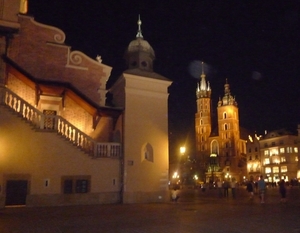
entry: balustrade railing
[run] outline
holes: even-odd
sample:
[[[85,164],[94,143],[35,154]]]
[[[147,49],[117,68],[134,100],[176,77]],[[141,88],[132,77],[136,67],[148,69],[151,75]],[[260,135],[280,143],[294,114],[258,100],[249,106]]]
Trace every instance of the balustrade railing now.
[[[121,158],[121,147],[120,143],[101,143],[97,142],[89,136],[77,128],[65,119],[60,116],[49,115],[45,115],[40,111],[21,98],[13,92],[5,87],[0,87],[0,104],[3,104],[7,106],[24,119],[31,123],[32,126],[36,129],[47,131],[53,131],[57,133],[94,158]]]

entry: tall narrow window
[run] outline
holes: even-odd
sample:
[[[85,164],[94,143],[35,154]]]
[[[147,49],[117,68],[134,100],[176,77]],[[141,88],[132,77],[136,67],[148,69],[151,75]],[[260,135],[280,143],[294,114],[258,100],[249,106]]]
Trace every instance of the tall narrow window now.
[[[142,154],[143,152],[143,160],[147,160],[151,162],[153,162],[154,161],[153,150],[152,146],[148,143],[143,147],[142,152],[143,150]]]
[[[73,180],[71,179],[68,179],[64,180],[63,192],[66,194],[71,194],[73,191]]]
[[[224,124],[224,130],[228,130],[228,125],[226,124]]]

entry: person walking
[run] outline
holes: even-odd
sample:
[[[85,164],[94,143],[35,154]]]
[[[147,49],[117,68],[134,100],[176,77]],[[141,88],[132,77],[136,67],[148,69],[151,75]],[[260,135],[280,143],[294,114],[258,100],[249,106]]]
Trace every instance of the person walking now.
[[[222,196],[222,183],[220,179],[217,180],[217,186],[218,192],[220,199]]]
[[[246,188],[246,189],[248,192],[250,196],[250,199],[253,199],[254,193],[254,189],[253,185],[254,187],[252,180],[251,180],[249,181],[248,182]]]
[[[226,179],[223,184],[224,193],[224,197],[228,197],[228,195],[229,183]]]
[[[177,202],[177,201],[179,197],[177,191],[177,190],[178,189],[174,188],[171,193],[171,197],[173,202]]]
[[[230,183],[232,195],[232,198],[235,199],[236,197],[236,184],[235,179],[232,179],[231,183]]]
[[[257,183],[258,185],[258,189],[260,197],[261,203],[265,203],[265,194],[266,184],[264,180],[262,175],[261,174],[260,179]]]
[[[281,197],[280,203],[281,202],[285,203],[286,201],[286,185],[284,180],[282,179],[279,183],[279,190]]]

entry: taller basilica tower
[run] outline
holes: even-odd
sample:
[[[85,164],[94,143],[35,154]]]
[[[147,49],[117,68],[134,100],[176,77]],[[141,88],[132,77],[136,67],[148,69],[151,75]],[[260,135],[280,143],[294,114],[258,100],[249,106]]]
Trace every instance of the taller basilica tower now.
[[[195,115],[195,122],[196,142],[197,160],[199,167],[201,180],[208,182],[213,182],[217,180],[241,181],[246,174],[246,136],[242,140],[240,131],[238,105],[235,99],[231,94],[230,90],[230,86],[226,80],[224,87],[224,96],[219,99],[217,109],[217,123],[215,128],[212,119],[212,110],[211,89],[209,84],[206,80],[206,76],[203,72],[196,91],[197,112]]]

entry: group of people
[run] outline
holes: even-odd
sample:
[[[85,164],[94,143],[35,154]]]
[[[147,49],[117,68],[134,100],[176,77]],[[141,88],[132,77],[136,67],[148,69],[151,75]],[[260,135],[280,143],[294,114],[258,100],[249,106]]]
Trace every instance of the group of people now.
[[[250,199],[254,198],[255,189],[258,192],[260,200],[261,203],[265,203],[265,199],[266,183],[261,174],[259,181],[255,182],[254,182],[252,177],[248,183],[247,181],[246,189],[250,195]],[[223,183],[219,178],[216,183],[217,187],[219,191],[219,197],[228,197],[229,195],[229,189],[231,189],[232,198],[236,199],[236,193],[237,183],[233,178],[231,182],[225,180]],[[280,202],[286,203],[286,182],[282,179],[278,184],[281,197]],[[173,202],[177,202],[178,198],[179,198],[177,190],[178,189],[174,187],[172,191],[171,192],[171,198]],[[205,183],[202,187],[202,191],[205,192],[206,187]]]
[[[232,198],[236,198],[236,188],[237,184],[235,180],[234,179],[230,182],[226,180],[223,182],[222,183],[220,179],[218,179],[217,182],[217,187],[219,191],[219,197],[225,196],[223,197],[228,197],[228,195],[229,191],[228,193],[229,188],[231,188],[232,192],[231,191],[232,195]],[[222,191],[223,189],[223,193]]]
[[[265,203],[265,197],[266,183],[264,180],[262,175],[261,175],[259,180],[256,182],[259,195],[261,203]],[[279,190],[281,198],[280,201],[285,203],[286,201],[286,185],[284,180],[282,179],[279,183]],[[250,199],[253,199],[254,193],[254,184],[253,179],[250,179],[250,180],[247,184],[246,188],[248,192],[250,195]]]

